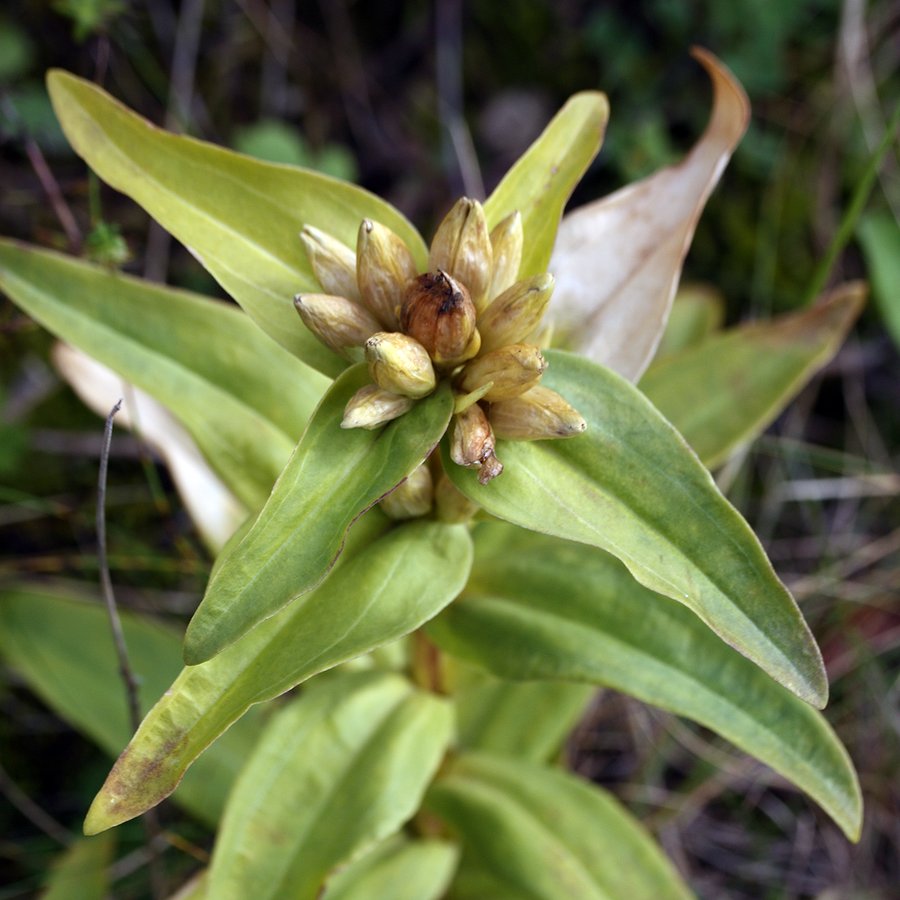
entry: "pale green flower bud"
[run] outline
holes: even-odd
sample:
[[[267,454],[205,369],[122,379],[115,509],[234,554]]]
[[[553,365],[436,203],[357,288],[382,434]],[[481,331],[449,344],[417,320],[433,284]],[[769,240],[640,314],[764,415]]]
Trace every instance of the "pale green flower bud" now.
[[[361,305],[344,297],[319,294],[298,294],[294,300],[294,305],[307,328],[328,347],[346,357],[352,357],[351,348],[361,348],[372,334],[380,330],[381,326],[375,318]]]
[[[434,502],[436,518],[440,521],[450,524],[457,524],[469,522],[478,511],[480,507],[459,491],[445,473],[441,472],[434,489]]]
[[[478,328],[481,334],[483,353],[507,345],[521,342],[536,328],[542,319],[554,287],[554,278],[549,274],[541,274],[518,282],[492,301],[489,307],[478,319]]]
[[[473,392],[490,382],[492,386],[482,395],[486,401],[493,402],[512,398],[524,393],[536,384],[546,368],[546,363],[540,351],[536,346],[525,344],[512,344],[494,350],[468,363],[459,377],[458,386],[464,392]]]
[[[433,392],[436,386],[436,377],[429,354],[419,342],[407,335],[395,332],[377,332],[365,342],[365,354],[371,376],[377,385],[385,390],[411,398],[421,398]]]
[[[400,322],[402,331],[415,339],[427,350],[435,364],[448,369],[474,356],[480,346],[480,337],[475,338],[476,311],[466,287],[443,271],[419,276],[408,284],[401,309]]]
[[[410,398],[386,391],[376,385],[366,385],[355,393],[347,403],[341,425],[343,429],[360,428],[371,430],[377,428],[409,411],[415,402]]]
[[[492,404],[490,410],[490,421],[497,438],[513,440],[534,440],[573,437],[585,431],[586,423],[582,416],[556,392],[539,385],[517,397]]]
[[[523,251],[524,237],[521,213],[515,211],[500,222],[490,233],[492,249],[493,266],[491,282],[487,298],[495,298],[514,284],[517,280]]]
[[[362,302],[388,329],[396,331],[399,327],[399,310],[407,283],[416,276],[416,266],[412,255],[405,243],[391,229],[367,219],[362,222],[358,233],[357,250],[357,282]]]
[[[301,230],[300,237],[315,275],[325,294],[341,296],[353,300],[360,301],[360,295],[357,287],[356,264],[356,257],[352,250],[335,238],[313,226],[307,225]]]
[[[468,198],[460,198],[439,226],[430,249],[429,270],[442,270],[465,285],[476,308],[480,312],[486,304],[493,266],[491,241],[483,208],[479,202]]]
[[[479,468],[479,483],[486,484],[502,472],[503,467],[494,454],[495,444],[494,433],[486,415],[478,404],[474,404],[454,417],[451,437],[450,454],[453,461],[457,464],[467,468]]]
[[[430,512],[434,493],[431,474],[427,465],[423,463],[419,466],[389,494],[380,501],[381,508],[390,518],[398,520],[413,518],[423,516]]]

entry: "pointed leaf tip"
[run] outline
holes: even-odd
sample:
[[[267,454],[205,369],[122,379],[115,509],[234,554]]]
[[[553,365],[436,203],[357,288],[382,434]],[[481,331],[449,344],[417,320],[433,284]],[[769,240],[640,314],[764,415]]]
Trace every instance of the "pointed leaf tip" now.
[[[550,266],[558,280],[550,312],[560,336],[574,349],[636,381],[646,368],[664,330],[685,257],[702,209],[748,125],[750,108],[745,92],[730,72],[709,52],[698,48],[693,52],[712,80],[714,95],[712,112],[707,128],[684,160],[567,215],[561,223]]]

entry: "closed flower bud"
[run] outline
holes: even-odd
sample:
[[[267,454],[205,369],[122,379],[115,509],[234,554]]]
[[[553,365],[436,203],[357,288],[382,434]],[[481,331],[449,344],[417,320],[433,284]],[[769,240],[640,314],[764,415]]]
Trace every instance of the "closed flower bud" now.
[[[442,271],[420,275],[408,284],[401,309],[400,326],[403,332],[416,339],[428,352],[437,365],[451,367],[476,354],[481,341],[473,348],[473,337],[475,333],[476,311],[466,287]]]
[[[300,236],[314,274],[325,294],[341,296],[357,301],[361,298],[357,287],[356,266],[356,257],[352,250],[332,236],[312,226],[307,225],[302,229]]]
[[[585,431],[586,423],[582,416],[556,392],[539,385],[518,397],[492,404],[490,410],[490,421],[497,438],[513,440],[533,440],[562,438],[575,436]]]
[[[424,516],[431,510],[433,495],[432,477],[427,465],[423,463],[419,466],[389,494],[380,501],[381,508],[390,518],[398,520]]]
[[[466,286],[478,312],[486,306],[493,265],[491,241],[483,208],[479,202],[468,198],[461,198],[450,211],[440,225],[431,245],[429,260],[429,269],[443,271]]]
[[[443,471],[438,478],[434,490],[434,502],[436,518],[440,521],[450,524],[466,523],[471,520],[478,511],[480,507],[459,491]]]
[[[399,325],[398,312],[407,282],[416,276],[416,267],[411,253],[405,243],[390,229],[378,223],[365,219],[361,224],[358,235],[357,248],[357,283],[363,304],[390,330],[397,330]]]
[[[496,298],[479,318],[478,325],[482,340],[482,352],[487,352],[506,345],[521,342],[537,327],[545,311],[553,290],[554,280],[550,274],[542,274],[518,282]]]
[[[485,484],[502,472],[502,465],[494,454],[495,442],[493,430],[482,408],[477,403],[454,417],[450,451],[452,460],[457,464],[467,468],[479,468],[479,482]]]
[[[488,298],[495,298],[514,284],[517,279],[522,257],[524,238],[521,214],[517,210],[500,222],[490,233],[493,263],[491,284],[488,293]]]
[[[493,402],[508,399],[520,395],[535,385],[546,368],[546,363],[540,351],[536,346],[525,344],[512,344],[492,351],[468,363],[460,375],[458,386],[464,392],[473,392],[491,381],[491,387],[483,396],[486,401]]]
[[[377,332],[365,342],[365,354],[371,376],[377,385],[385,390],[411,398],[420,398],[432,393],[436,386],[436,377],[429,354],[418,341],[404,334],[393,332]]]
[[[362,347],[371,335],[380,330],[381,326],[370,313],[359,304],[344,297],[319,294],[298,294],[294,300],[294,305],[307,328],[321,341],[331,349],[345,356],[352,356],[349,348]]]
[[[345,429],[358,428],[372,430],[404,414],[412,408],[414,401],[407,397],[386,391],[376,385],[369,384],[363,387],[352,396],[346,405],[341,427]]]

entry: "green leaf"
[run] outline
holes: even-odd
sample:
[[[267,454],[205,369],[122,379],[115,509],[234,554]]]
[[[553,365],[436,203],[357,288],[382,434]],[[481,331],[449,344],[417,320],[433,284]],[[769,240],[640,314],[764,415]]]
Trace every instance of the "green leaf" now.
[[[426,808],[446,821],[463,841],[464,863],[470,858],[504,888],[503,893],[485,895],[543,900],[598,900],[688,898],[692,895],[641,825],[606,792],[570,774],[530,762],[486,754],[464,754],[433,785],[426,798]]]
[[[109,895],[109,869],[113,856],[115,841],[111,835],[103,835],[78,840],[53,862],[51,871],[40,900],[103,900]]]
[[[563,210],[573,190],[599,151],[603,138],[609,114],[608,102],[604,94],[596,92],[581,92],[571,97],[551,121],[540,136],[504,177],[485,203],[485,211],[489,226],[493,227],[516,209],[522,215],[525,240],[519,279],[546,272]]]
[[[755,437],[777,416],[812,376],[835,355],[864,305],[865,285],[857,281],[834,290],[820,303],[805,310],[768,321],[750,323],[713,336],[695,346],[653,364],[640,382],[640,388],[661,412],[672,422],[706,465],[712,467],[724,461],[736,446]]]
[[[268,340],[240,310],[208,298],[148,283],[58,254],[4,240],[0,242],[0,288],[27,313],[59,337],[91,355],[173,410],[223,479],[248,506],[259,509],[329,381]]]
[[[766,676],[756,666],[717,639],[689,611],[636,583],[621,564],[602,551],[544,536],[529,535],[498,523],[490,528],[506,537],[504,555],[478,553],[466,596],[455,603],[428,627],[432,638],[448,652],[477,663],[504,678],[560,678],[611,687],[705,725],[789,779],[819,803],[852,840],[858,839],[862,812],[859,787],[851,761],[823,716]]]
[[[757,538],[735,509],[722,497],[707,471],[677,433],[640,392],[620,376],[585,359],[557,351],[545,351],[550,367],[542,382],[560,393],[587,419],[587,432],[572,439],[537,442],[498,442],[497,455],[505,466],[502,476],[481,487],[475,472],[453,465],[445,445],[445,468],[457,487],[492,514],[524,527],[600,547],[620,558],[640,583],[688,606],[721,637],[806,701],[822,707],[827,699],[827,682],[819,651],[791,595],[776,576]]]
[[[864,253],[872,285],[872,292],[884,322],[896,345],[900,348],[900,229],[894,216],[889,211],[864,215],[858,226],[858,237]]]
[[[461,748],[469,750],[482,750],[542,762],[551,760],[560,750],[564,741],[581,717],[595,691],[592,686],[555,681],[509,681],[494,677],[477,668],[456,663],[452,668],[454,684],[452,694],[456,706],[458,738]]]
[[[220,900],[315,900],[328,873],[337,865],[397,831],[414,814],[451,738],[453,710],[446,701],[417,690],[402,676],[378,673],[346,673],[312,684],[297,701],[277,715],[268,728],[235,785],[222,821],[211,863],[209,893]]]
[[[653,364],[657,363],[662,359],[696,346],[721,328],[724,318],[725,308],[724,299],[718,291],[706,285],[696,284],[681,287],[676,295],[662,336],[654,357]]]
[[[84,827],[89,832],[101,831],[140,814],[169,794],[195,759],[254,704],[273,698],[310,677],[411,632],[436,614],[463,589],[471,564],[472,544],[465,527],[422,522],[399,526],[358,552],[350,546],[330,575],[316,590],[267,620],[208,662],[185,668],[147,716],[130,745],[126,748],[91,807]],[[384,528],[385,517],[369,514],[350,531],[351,544]]]
[[[11,587],[0,593],[0,654],[38,696],[62,718],[114,757],[132,734],[124,689],[107,614],[98,603],[80,599],[74,590],[59,594],[44,590]],[[224,737],[181,785],[173,798],[205,823],[215,826],[233,780],[255,740],[259,724],[258,711],[254,712]],[[121,617],[132,668],[138,679],[141,705],[145,710],[169,685],[181,667],[181,636],[155,623],[122,610]]]
[[[340,552],[347,529],[358,516],[385,495],[422,462],[446,430],[452,410],[452,395],[446,383],[404,415],[378,430],[340,428],[345,403],[369,380],[367,366],[360,364],[344,373],[324,397],[266,504],[246,536],[217,565],[203,599],[188,628],[183,656],[189,665],[209,659],[254,626],[320,582]]]
[[[339,871],[327,882],[323,900],[372,900],[376,898],[389,898],[393,900],[439,900],[444,896],[458,862],[458,849],[451,843],[432,839],[412,840],[396,835],[383,842],[371,851]]]
[[[75,150],[103,180],[132,198],[197,256],[204,266],[270,336],[316,369],[334,377],[346,364],[303,327],[290,301],[297,292],[320,290],[297,235],[305,224],[314,225],[354,248],[361,219],[372,218],[393,229],[407,244],[423,270],[428,256],[421,238],[404,217],[390,205],[360,188],[308,170],[258,161],[191,138],[173,135],[157,128],[116,101],[96,85],[56,69],[48,75],[48,87],[58,119]]]

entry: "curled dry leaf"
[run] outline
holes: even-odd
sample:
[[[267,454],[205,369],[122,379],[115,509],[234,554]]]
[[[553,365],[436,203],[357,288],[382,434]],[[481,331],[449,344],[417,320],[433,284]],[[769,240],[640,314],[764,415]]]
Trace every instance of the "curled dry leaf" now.
[[[124,402],[115,422],[139,433],[162,458],[168,467],[180,496],[197,528],[211,549],[219,551],[246,517],[247,511],[211,469],[188,433],[164,406],[86,354],[66,344],[58,343],[53,350],[53,362],[57,369],[86,405],[99,415],[106,417],[118,398],[122,397]]]
[[[695,47],[692,55],[703,65],[713,82],[714,100],[710,122],[698,142],[681,163],[666,168],[599,201],[584,206],[562,219],[550,267],[557,280],[551,311],[559,337],[573,348],[635,382],[646,368],[663,333],[684,260],[702,209],[749,122],[749,102],[741,87],[728,70],[709,52]]]

